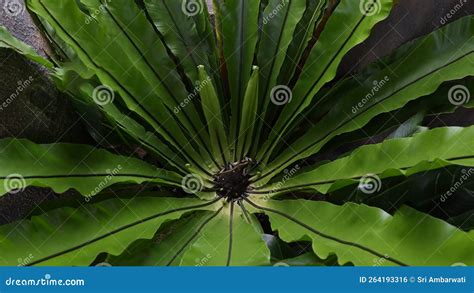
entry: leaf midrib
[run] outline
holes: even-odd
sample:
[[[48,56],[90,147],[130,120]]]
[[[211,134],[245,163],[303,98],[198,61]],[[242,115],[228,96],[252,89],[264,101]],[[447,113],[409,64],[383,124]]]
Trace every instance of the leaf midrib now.
[[[23,179],[45,179],[68,178],[91,178],[100,177],[111,176],[119,178],[130,177],[134,178],[153,179],[161,179],[164,181],[168,181],[172,183],[181,184],[181,183],[166,179],[158,176],[154,176],[130,173],[120,174],[112,175],[114,174],[104,173],[89,174],[83,173],[85,174],[74,174],[42,175],[32,175],[22,176]],[[0,176],[0,180],[5,180],[9,179],[9,176]]]
[[[244,11],[246,1],[240,1],[240,5],[239,34],[238,40],[240,45],[239,49],[238,76],[238,80],[237,87],[238,85],[237,98],[237,111],[235,119],[236,119],[235,136],[234,135],[235,141],[235,146],[238,146],[241,114],[242,97],[243,87],[242,83],[243,75],[242,69],[243,63],[242,61],[243,57],[243,51],[244,45],[243,41],[244,29],[245,31],[244,25],[245,9]],[[237,161],[237,147],[235,147],[234,154],[234,160]]]

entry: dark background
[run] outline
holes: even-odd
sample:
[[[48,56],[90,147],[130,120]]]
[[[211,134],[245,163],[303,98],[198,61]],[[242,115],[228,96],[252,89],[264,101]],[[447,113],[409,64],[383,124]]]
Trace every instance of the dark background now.
[[[31,76],[34,80],[32,85],[27,87],[7,108],[0,112],[0,138],[12,136],[26,138],[39,143],[45,143],[57,141],[78,142],[88,143],[92,141],[83,124],[66,97],[57,91],[44,70],[40,67],[7,50],[0,49],[0,103],[6,100],[10,95],[16,91],[19,81],[25,81]],[[464,0],[394,0],[398,3],[393,10],[389,18],[376,26],[371,37],[362,44],[353,49],[344,59],[340,67],[340,73],[356,72],[368,64],[385,55],[402,44],[413,39],[431,32],[441,25],[441,19],[457,4]],[[57,196],[45,189],[27,188],[25,192],[0,198],[0,224],[12,221],[25,216],[28,212],[46,199],[52,199]],[[50,50],[47,43],[35,26],[31,18],[26,11],[17,16],[12,16],[6,13],[4,9],[5,2],[10,0],[0,0],[0,25],[4,26],[18,38],[31,45],[42,55],[47,55]],[[469,14],[474,14],[474,0],[468,0],[463,5],[462,10],[458,11],[450,21]]]

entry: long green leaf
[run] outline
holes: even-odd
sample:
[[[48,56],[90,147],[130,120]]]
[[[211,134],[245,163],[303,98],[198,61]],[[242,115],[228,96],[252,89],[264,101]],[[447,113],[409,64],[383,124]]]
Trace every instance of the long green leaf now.
[[[4,27],[0,25],[0,48],[4,48],[11,49],[33,61],[34,61],[50,69],[54,67],[52,63],[43,57],[33,50],[33,48],[26,44],[18,40],[10,34],[10,32]]]
[[[245,1],[237,0],[227,0],[222,5],[221,18],[223,38],[223,48],[224,56],[227,68],[231,97],[231,109],[232,111],[230,131],[230,137],[235,153],[238,143],[238,137],[240,126],[242,103],[248,81],[249,81],[255,53],[258,33],[258,20],[260,0]]]
[[[202,12],[193,16],[196,26],[197,33],[199,37],[200,43],[207,57],[208,62],[213,70],[212,71],[213,80],[221,103],[223,106],[226,101],[224,94],[223,81],[222,81],[219,58],[219,54],[220,47],[217,42],[216,32],[217,28],[217,12],[213,12],[212,16],[207,8],[207,0],[198,0],[198,2],[202,8]]]
[[[292,1],[286,0],[271,0],[265,9],[262,16],[263,20],[263,26],[258,48],[257,61],[260,67],[261,72],[260,79],[260,87],[259,94],[260,98],[259,105],[259,114],[264,120],[266,109],[272,100],[270,96],[271,91],[276,85],[277,79],[282,67],[289,46],[293,36],[294,31],[304,12],[306,7],[306,0],[296,0]],[[258,120],[263,125],[263,121]]]
[[[130,6],[130,2],[126,0],[119,0],[108,3],[106,0],[82,0],[82,2],[92,5],[101,4],[98,6],[91,6],[99,9],[103,9],[105,13],[100,14],[98,19],[100,23],[100,16],[104,16],[103,23],[108,24],[106,29],[116,28],[131,42],[151,71],[146,77],[151,77],[151,91],[160,90],[159,97],[163,100],[167,110],[173,109],[173,114],[171,118],[179,118],[180,126],[189,132],[187,143],[194,141],[196,142],[201,155],[209,166],[211,162],[216,163],[210,152],[210,142],[206,132],[201,130],[205,127],[200,118],[197,97],[195,87],[190,94],[186,90],[180,76],[176,70],[174,64],[166,54],[166,50],[153,29],[152,25],[135,4]],[[158,85],[154,84],[158,81]]]
[[[206,260],[201,262],[207,266],[237,266],[268,265],[270,261],[270,253],[263,239],[261,229],[254,216],[248,215],[234,202],[226,206],[198,231],[197,239],[187,251],[182,258],[181,265],[195,265],[197,260]]]
[[[296,27],[290,44],[286,53],[286,57],[283,64],[278,78],[279,84],[288,85],[297,68],[298,63],[299,63],[316,27],[323,15],[323,11],[327,4],[328,0],[306,0],[306,8],[302,17]]]
[[[208,62],[206,53],[203,49],[202,44],[197,31],[196,24],[191,16],[200,13],[201,10],[205,9],[200,2],[194,8],[190,5],[185,5],[187,2],[171,0],[163,0],[159,1],[153,0],[143,0],[146,6],[146,10],[153,21],[155,26],[162,35],[167,45],[183,67],[185,72],[193,83],[199,80],[197,68],[198,65],[203,65],[207,68],[211,67]]]
[[[180,171],[181,175],[185,176],[190,172],[208,180],[212,179],[205,173],[194,166],[188,166],[185,159],[179,154],[170,149],[164,141],[151,132],[146,130],[142,125],[119,109],[115,104],[109,103],[102,105],[97,105],[93,98],[94,85],[98,83],[89,76],[87,80],[78,75],[75,69],[83,66],[78,59],[72,64],[64,64],[61,69],[56,70],[53,76],[59,88],[87,105],[86,107],[89,112],[93,108],[97,108],[97,111],[102,112],[112,125],[116,126],[130,139],[134,140],[144,147],[144,148],[160,158],[162,163],[166,162],[169,164],[164,166],[165,169],[174,169]],[[84,72],[80,68],[79,72]]]
[[[74,189],[85,196],[93,196],[108,186],[119,183],[132,183],[139,184],[145,182],[152,182],[176,186],[181,186],[181,176],[175,173],[157,168],[142,161],[131,157],[126,157],[112,154],[104,150],[97,149],[90,146],[58,143],[47,145],[38,145],[26,140],[4,139],[0,141],[0,163],[1,167],[0,182],[0,195],[10,192],[15,192],[30,186],[51,187],[56,193],[62,193],[70,189]]]
[[[166,221],[179,218],[183,213],[194,210],[211,210],[215,209],[213,202],[205,202],[194,199],[162,198],[139,198],[126,200],[122,199],[113,199],[93,205],[86,205],[76,209],[66,208],[52,211],[46,214],[16,223],[0,226],[0,249],[2,253],[0,265],[18,266],[18,260],[32,254],[31,261],[26,265],[55,266],[62,266],[73,265],[88,266],[100,253],[121,254],[129,244],[138,239],[151,239],[159,227]]]
[[[387,113],[382,113],[373,118],[370,122],[358,130],[343,134],[334,138],[325,145],[319,153],[323,154],[326,152],[337,152],[340,147],[344,145],[358,145],[361,143],[373,142],[374,140],[385,138],[388,133],[393,131],[405,124],[406,125],[417,121],[424,115],[425,119],[431,116],[436,116],[445,113],[451,113],[458,108],[449,101],[449,92],[452,87],[456,85],[462,85],[467,87],[469,91],[474,90],[474,84],[467,82],[454,81],[442,84],[434,93],[409,102],[403,108],[394,110]],[[344,91],[338,93],[330,94],[324,105],[318,105],[308,114],[307,118],[314,117],[316,122],[318,115],[324,115],[325,111],[321,112],[321,108],[330,109],[332,105],[330,101],[341,95]],[[302,120],[301,127],[308,125],[307,121]],[[413,129],[416,133],[424,128],[419,127]],[[469,103],[462,106],[468,107]]]
[[[211,80],[204,67],[205,66],[199,66],[199,71],[200,91],[203,110],[207,121],[207,125],[210,136],[213,154],[222,166],[231,159],[228,143],[228,138],[226,133],[226,129],[222,115],[222,108],[220,104],[220,100],[217,95],[216,91]]]
[[[141,144],[146,149],[163,159],[162,162],[166,162],[174,168],[181,171],[184,176],[191,170],[201,176],[206,177],[200,170],[191,168],[185,169],[186,163],[182,156],[173,151],[166,145],[165,141],[162,140],[153,133],[148,131],[134,119],[129,116],[124,114],[115,104],[109,103],[102,105],[97,105],[93,98],[93,93],[97,83],[91,79],[86,80],[79,76],[74,69],[77,67],[70,68],[67,64],[62,66],[61,70],[57,70],[53,76],[59,88],[88,105],[88,109],[95,107],[107,117],[111,125],[117,126],[132,139]]]
[[[170,70],[166,65],[169,61],[160,54],[151,54],[150,49],[146,51],[144,47],[151,46],[156,50],[161,41],[157,37],[151,38],[154,33],[151,26],[135,6],[133,12],[126,14],[129,18],[131,14],[138,17],[127,30],[133,30],[139,27],[147,28],[147,43],[133,41],[130,31],[125,30],[117,16],[113,17],[108,11],[112,10],[117,13],[122,13],[124,8],[115,10],[111,3],[107,6],[107,10],[92,19],[81,11],[77,5],[76,1],[70,0],[56,2],[37,0],[29,0],[29,7],[55,27],[59,36],[73,48],[87,67],[93,68],[102,83],[118,93],[124,100],[129,108],[141,116],[156,130],[180,152],[186,155],[189,162],[199,165],[201,156],[194,149],[189,140],[182,131],[180,124],[186,122],[185,113],[191,109],[193,105],[188,105],[179,111],[177,116],[173,114],[171,98],[177,95],[170,95],[163,83],[156,83],[159,72],[152,69],[157,67],[169,74]],[[182,97],[178,98],[177,104],[186,99],[186,93],[181,89]],[[87,0],[89,5],[100,5],[98,1]],[[199,123],[187,123],[189,131]],[[169,102],[171,104],[165,105],[160,97]],[[172,82],[170,74],[166,80]],[[63,11],[69,11],[66,18]],[[147,56],[139,53],[147,52]],[[124,72],[124,66],[129,68]],[[112,50],[106,50],[111,47],[115,48]],[[113,1],[113,5],[120,4]]]
[[[152,240],[138,240],[133,243],[119,256],[109,256],[107,262],[114,266],[162,266],[179,265],[183,254],[193,244],[196,239],[194,235],[196,232],[215,212],[203,211],[204,212],[194,213],[188,216],[184,216],[178,220],[165,225],[160,229]],[[207,261],[206,257],[195,262],[194,266],[203,266]]]
[[[296,118],[310,103],[312,99],[326,83],[330,81],[335,77],[338,66],[344,55],[352,48],[367,38],[374,25],[387,17],[392,5],[392,0],[372,0],[375,6],[367,6],[367,10],[360,7],[360,1],[342,0],[329,19],[317,43],[311,52],[306,64],[304,66],[300,78],[292,91],[292,95],[293,99],[285,105],[275,125],[272,132],[257,158],[259,161],[264,158],[268,157],[278,141],[285,133],[290,125]],[[345,28],[341,32],[341,27]]]
[[[239,160],[243,159],[244,157],[249,155],[249,151],[253,142],[254,144],[253,138],[255,130],[257,123],[258,117],[259,87],[259,83],[260,71],[258,67],[254,66],[252,75],[247,86],[246,92],[243,100],[242,111],[242,115],[240,121],[239,138],[237,148],[237,156]]]
[[[378,193],[376,190],[371,194],[356,186],[349,186],[331,193],[330,200],[333,202],[344,202],[348,201],[366,204],[372,206],[381,208],[389,212],[397,209],[403,205],[408,205],[418,210],[431,214],[452,224],[466,231],[473,230],[472,223],[470,227],[468,218],[458,217],[461,215],[472,210],[474,205],[474,168],[463,166],[450,166],[439,169],[420,173],[411,176],[407,178],[403,177],[396,177],[383,180]],[[442,212],[438,211],[442,208]]]
[[[471,37],[474,30],[474,18],[470,16],[461,19],[431,34],[416,41],[410,46],[411,50],[405,50],[405,56],[384,69],[373,74],[360,86],[353,89],[335,103],[327,115],[291,145],[288,151],[284,151],[271,163],[265,168],[261,177],[269,178],[278,171],[298,160],[318,152],[329,140],[338,135],[359,129],[376,116],[402,107],[410,101],[433,93],[444,81],[460,79],[474,74],[474,67],[470,66],[474,51],[474,41]]]
[[[332,254],[336,254],[340,264],[352,263],[356,265],[369,266],[375,265],[386,266],[402,265],[419,266],[448,266],[458,263],[469,265],[474,265],[474,231],[466,233],[438,219],[404,206],[392,216],[381,210],[376,208],[350,203],[340,206],[335,205],[325,202],[302,200],[288,200],[276,201],[270,200],[256,202],[247,205],[257,210],[263,210],[268,214],[273,229],[278,231],[281,238],[288,242],[303,240],[310,240],[313,244],[313,250],[320,258],[325,259]]]
[[[455,165],[474,166],[474,149],[470,142],[474,141],[474,127],[463,128],[455,127],[445,127],[423,132],[409,138],[393,139],[385,140],[383,143],[363,146],[355,150],[348,156],[295,175],[283,182],[281,181],[265,190],[278,192],[301,189],[313,189],[322,193],[326,193],[354,183],[365,176],[376,176],[380,179],[402,175],[409,176],[413,174],[454,164]]]

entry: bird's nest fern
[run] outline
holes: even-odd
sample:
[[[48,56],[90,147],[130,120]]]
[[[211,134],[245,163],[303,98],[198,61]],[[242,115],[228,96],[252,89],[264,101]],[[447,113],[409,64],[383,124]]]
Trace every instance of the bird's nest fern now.
[[[128,145],[138,145],[143,154],[140,158],[89,146],[60,143],[41,145],[13,138],[0,140],[0,193],[13,195],[26,186],[50,187],[58,194],[73,188],[86,199],[79,204],[40,212],[30,218],[0,227],[0,265],[17,265],[18,259],[30,256],[26,265],[90,265],[104,253],[108,263],[116,265],[268,265],[281,258],[296,256],[299,263],[326,264],[335,256],[338,264],[371,265],[449,265],[459,263],[474,265],[474,234],[409,207],[399,205],[393,213],[343,197],[344,205],[330,204],[332,194],[357,190],[369,197],[385,192],[380,198],[403,198],[398,189],[383,191],[386,180],[444,168],[451,165],[474,166],[474,128],[447,127],[429,130],[417,126],[425,113],[447,111],[459,106],[469,107],[470,83],[459,81],[448,91],[444,82],[462,79],[473,74],[474,20],[470,15],[405,45],[357,75],[335,78],[338,66],[346,53],[367,38],[373,26],[388,16],[393,4],[391,0],[231,0],[215,1],[212,13],[203,0],[27,0],[27,5],[55,49],[55,54],[46,60],[1,29],[0,46],[13,49],[48,68],[58,87],[71,96],[102,146],[108,130],[114,132]],[[328,163],[316,155],[379,134],[389,138],[379,143],[359,147]],[[147,193],[123,188],[124,184],[150,188]],[[287,247],[292,253],[280,255],[274,245]],[[311,248],[295,249],[295,244],[312,242]],[[105,120],[111,127],[102,127]]]

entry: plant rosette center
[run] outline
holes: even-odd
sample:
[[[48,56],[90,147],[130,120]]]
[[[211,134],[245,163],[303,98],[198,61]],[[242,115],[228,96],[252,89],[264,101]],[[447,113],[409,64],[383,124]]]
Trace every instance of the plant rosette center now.
[[[215,175],[214,182],[214,186],[217,193],[220,197],[224,198],[229,202],[238,200],[248,196],[248,192],[251,188],[250,183],[250,174],[253,163],[252,159],[247,158],[237,162],[227,164],[224,168]]]

